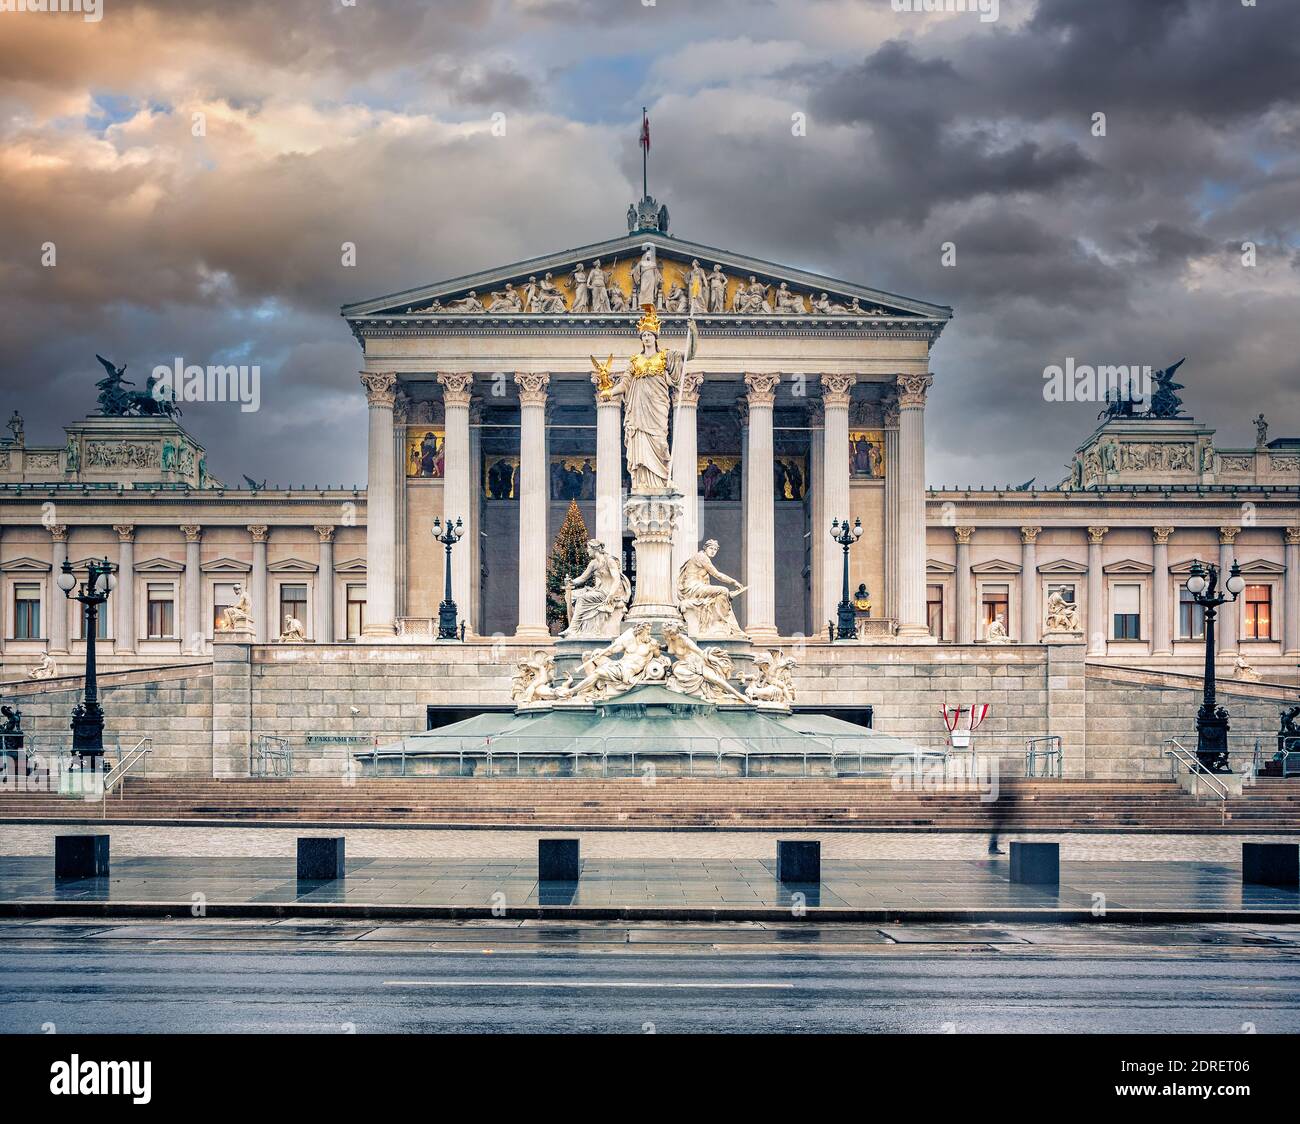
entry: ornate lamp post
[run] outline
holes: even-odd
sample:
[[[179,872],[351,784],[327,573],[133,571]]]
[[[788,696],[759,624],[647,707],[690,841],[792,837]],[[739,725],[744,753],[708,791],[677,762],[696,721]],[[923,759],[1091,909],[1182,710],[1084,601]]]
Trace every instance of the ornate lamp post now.
[[[834,638],[840,640],[856,639],[857,635],[855,610],[850,597],[849,572],[849,549],[864,534],[860,519],[856,519],[852,526],[845,520],[834,519],[830,532],[834,541],[844,548],[842,598],[838,606],[838,620]]]
[[[1215,626],[1218,608],[1224,604],[1236,601],[1245,586],[1238,564],[1234,561],[1224,586],[1224,592],[1219,592],[1220,570],[1211,563],[1206,570],[1198,560],[1193,563],[1186,585],[1195,602],[1205,609],[1205,657],[1203,702],[1197,716],[1197,754],[1201,769],[1206,772],[1219,773],[1230,772],[1227,736],[1229,729],[1229,715],[1225,708],[1216,706],[1216,651]]]
[[[444,528],[440,518],[435,517],[431,528],[436,541],[443,544],[446,552],[445,565],[445,587],[444,598],[440,605],[438,640],[455,640],[459,638],[457,623],[458,610],[452,594],[451,558],[453,546],[460,540],[464,533],[462,519],[458,517],[454,526],[449,517]]]
[[[104,716],[98,701],[96,673],[96,644],[100,606],[105,605],[117,582],[114,565],[107,560],[91,560],[88,564],[87,578],[79,584],[69,562],[65,559],[56,583],[68,598],[78,600],[83,607],[84,632],[86,639],[85,685],[84,700],[74,708],[71,728],[73,732],[73,752],[81,756],[84,769],[86,758],[100,757],[104,754],[103,739]]]

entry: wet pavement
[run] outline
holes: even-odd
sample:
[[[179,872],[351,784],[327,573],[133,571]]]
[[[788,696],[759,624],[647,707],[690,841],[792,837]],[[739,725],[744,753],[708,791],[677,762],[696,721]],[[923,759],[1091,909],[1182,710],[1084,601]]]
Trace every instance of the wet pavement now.
[[[0,926],[0,1033],[272,1032],[286,1033],[855,1032],[964,1033],[998,1032],[1294,1033],[1300,1030],[1300,925],[884,925],[736,923],[566,923],[512,919],[433,923],[292,919],[75,920],[62,918],[7,921]]]
[[[1053,910],[1096,915],[1123,911],[1260,912],[1300,915],[1300,891],[1243,884],[1235,864],[1203,862],[1062,862],[1059,889],[1009,883],[1008,859],[845,862],[823,861],[821,884],[781,884],[775,877],[774,863],[756,860],[587,860],[577,883],[538,883],[535,860],[448,859],[444,860],[357,859],[348,862],[346,879],[335,882],[298,882],[292,858],[123,858],[114,860],[111,877],[54,883],[52,858],[0,857],[0,903],[176,903],[189,911],[195,901],[209,907],[232,903],[282,907],[296,904],[328,910],[328,906],[479,910],[496,916],[523,909],[615,910],[619,909],[744,911],[944,911]]]

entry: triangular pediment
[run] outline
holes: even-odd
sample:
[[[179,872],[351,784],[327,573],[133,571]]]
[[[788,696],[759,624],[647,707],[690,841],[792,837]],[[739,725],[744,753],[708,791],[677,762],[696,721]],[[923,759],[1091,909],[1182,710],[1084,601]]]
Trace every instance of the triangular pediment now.
[[[1283,575],[1286,571],[1286,567],[1268,559],[1257,558],[1251,561],[1238,563],[1240,570],[1243,574],[1252,575]]]
[[[973,574],[981,575],[998,574],[1018,574],[1022,571],[1020,565],[1006,560],[998,559],[993,559],[972,565],[971,570]]]
[[[1103,573],[1107,575],[1147,575],[1154,573],[1154,565],[1132,559],[1126,559],[1103,566]]]
[[[1039,573],[1051,575],[1068,575],[1079,576],[1087,573],[1087,566],[1072,560],[1061,558],[1041,564],[1037,568]]]
[[[47,572],[51,570],[51,563],[30,557],[24,556],[9,560],[0,567],[5,572],[15,571],[20,572]]]
[[[955,573],[956,567],[951,564],[941,560],[931,558],[927,560],[926,569],[927,574],[944,575],[949,575]]]
[[[364,558],[354,558],[337,563],[334,568],[336,573],[351,574],[365,573],[366,569],[366,562]]]
[[[205,572],[246,573],[251,572],[252,567],[250,563],[226,557],[222,557],[202,563],[201,570]]]
[[[288,558],[268,564],[268,572],[279,573],[285,572],[296,573],[315,573],[318,569],[317,565],[302,559],[294,558]]]
[[[174,560],[161,557],[155,557],[135,563],[134,568],[135,573],[176,573],[183,572],[184,568],[183,564]]]
[[[950,308],[652,232],[638,233],[345,306],[341,314],[361,333],[368,322],[408,316],[453,324],[478,318],[499,325],[514,319],[574,325],[640,316],[632,275],[647,246],[651,246],[662,276],[657,309],[665,321],[691,313],[689,295],[694,284],[709,311],[694,310],[695,317],[706,322],[736,319],[826,325],[853,323],[926,327],[936,335],[952,314]],[[611,305],[592,299],[595,287],[587,285],[588,300],[579,300],[583,274],[589,276],[597,260],[608,279],[605,286]],[[715,271],[726,279],[719,300],[709,300]],[[704,278],[692,272],[697,261]]]

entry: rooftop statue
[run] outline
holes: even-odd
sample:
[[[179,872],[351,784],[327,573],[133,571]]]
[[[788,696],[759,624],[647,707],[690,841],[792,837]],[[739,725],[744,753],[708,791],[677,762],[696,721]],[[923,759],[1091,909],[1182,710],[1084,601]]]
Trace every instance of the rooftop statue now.
[[[144,391],[132,391],[125,388],[135,385],[132,381],[124,379],[125,365],[118,367],[97,353],[96,358],[106,370],[108,376],[94,384],[99,392],[97,402],[99,415],[108,417],[153,416],[178,417],[181,413],[172,396],[156,394],[158,381],[152,374],[148,377]]]
[[[1183,358],[1176,363],[1154,375],[1155,387],[1146,416],[1154,418],[1177,418],[1182,416],[1182,401],[1176,392],[1185,386],[1173,381],[1173,375],[1187,359]]]

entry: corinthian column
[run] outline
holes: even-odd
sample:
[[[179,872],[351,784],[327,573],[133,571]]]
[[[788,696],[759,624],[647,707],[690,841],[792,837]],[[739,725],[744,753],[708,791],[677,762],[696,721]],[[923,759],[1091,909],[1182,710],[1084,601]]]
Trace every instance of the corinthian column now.
[[[1284,580],[1283,613],[1284,656],[1300,656],[1300,525],[1284,528],[1285,545],[1284,552],[1285,575]]]
[[[1153,608],[1152,655],[1171,655],[1173,638],[1171,623],[1168,553],[1168,542],[1175,528],[1171,526],[1157,526],[1152,529],[1153,541]]]
[[[885,512],[885,539],[883,560],[885,585],[884,616],[894,620],[898,619],[899,575],[898,555],[899,483],[899,411],[896,397],[882,402],[882,420],[884,428],[884,450],[885,472],[884,496]]]
[[[1087,654],[1103,656],[1107,654],[1107,636],[1105,627],[1102,546],[1109,526],[1088,526],[1087,531],[1089,537],[1087,559],[1087,617],[1088,639]]]
[[[971,644],[974,639],[973,616],[972,576],[970,557],[970,543],[974,527],[953,527],[956,544],[956,568],[954,593],[956,634],[958,644]]]
[[[1040,616],[1037,589],[1038,584],[1036,542],[1042,527],[1022,526],[1020,530],[1022,539],[1021,564],[1021,578],[1020,643],[1035,644],[1040,642]]]
[[[823,511],[829,514],[822,525],[813,525],[812,534],[817,541],[829,538],[829,520],[839,519],[851,522],[849,466],[849,407],[852,388],[857,380],[853,374],[823,374],[820,379],[824,412],[824,435],[822,447],[821,478],[823,493]],[[843,559],[839,550],[827,550],[823,552],[822,599],[818,607],[821,621],[836,620],[841,595]]]
[[[369,410],[367,500],[367,601],[363,636],[370,639],[382,639],[395,635],[396,583],[396,469],[393,414],[397,377],[395,373],[361,372],[361,379],[366,390]]]
[[[57,585],[57,579],[67,558],[67,525],[56,524],[49,527],[52,538],[52,556],[51,579],[48,592],[49,616],[49,649],[51,653],[66,653],[68,649],[68,600]]]
[[[810,437],[810,468],[811,472],[810,505],[810,567],[809,634],[815,637],[821,635],[826,623],[823,616],[827,548],[831,516],[826,515],[825,491],[823,481],[825,450],[824,407],[820,400],[813,399],[808,401],[806,408]]]
[[[775,390],[781,378],[778,374],[752,373],[744,375],[749,409],[749,436],[745,475],[746,481],[745,511],[747,528],[746,537],[748,556],[747,585],[747,634],[757,642],[773,642],[779,636],[775,624],[775,581],[774,544],[775,530],[773,480],[774,447],[773,430],[773,411]]]
[[[519,547],[519,580],[517,637],[533,639],[547,639],[545,573],[547,554],[546,543],[548,471],[546,449],[545,417],[550,374],[535,372],[518,372],[513,378],[519,389],[521,460],[518,485]]]
[[[315,642],[329,644],[335,642],[334,607],[334,541],[335,527],[331,525],[318,525],[313,527],[318,535],[318,572],[316,596]]]
[[[435,377],[443,389],[445,429],[443,499],[443,518],[450,525],[460,518],[467,534],[472,532],[474,522],[471,516],[472,491],[471,487],[470,412],[473,383],[472,373],[440,373]],[[461,547],[452,551],[452,594],[467,633],[472,630],[471,618],[472,602],[471,595],[472,575],[470,542],[463,539]],[[423,534],[427,528],[419,528],[418,533]]]
[[[269,627],[268,618],[270,610],[267,595],[267,549],[269,530],[268,525],[250,525],[248,529],[252,537],[252,550],[253,554],[250,595],[256,643],[266,643],[269,636],[279,637],[281,623],[277,618],[273,630]]]
[[[934,381],[931,375],[897,375],[899,418],[898,553],[899,563],[898,635],[901,640],[921,640],[929,637],[925,603],[926,555],[924,412],[927,391]]]
[[[676,530],[672,556],[672,576],[675,589],[677,575],[685,561],[697,551],[699,540],[698,491],[697,476],[698,462],[697,427],[699,392],[704,380],[703,374],[687,370],[683,377],[675,418],[672,453],[673,485],[682,495],[681,519]]]
[[[595,536],[615,558],[622,559],[622,454],[620,433],[621,403],[618,398],[605,399],[598,392],[595,397],[597,429],[596,442],[596,505]],[[594,370],[590,379],[595,387],[600,377]]]
[[[113,525],[119,536],[119,570],[116,590],[117,608],[116,622],[117,626],[113,649],[118,652],[133,652],[135,648],[135,637],[136,631],[134,599],[134,525]]]
[[[186,539],[186,555],[184,575],[184,608],[182,626],[183,649],[192,654],[201,654],[204,649],[205,630],[201,621],[201,544],[202,526],[195,524],[179,525]]]
[[[1241,604],[1241,600],[1225,603],[1218,612],[1217,629],[1217,648],[1221,654],[1235,654],[1238,647],[1238,622]],[[1219,554],[1220,590],[1223,590],[1235,557],[1235,539],[1240,529],[1236,527],[1220,527],[1220,549]]]

